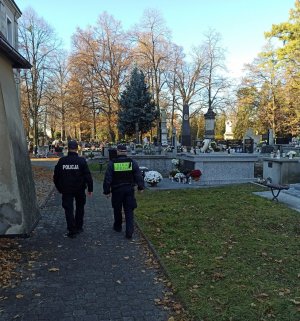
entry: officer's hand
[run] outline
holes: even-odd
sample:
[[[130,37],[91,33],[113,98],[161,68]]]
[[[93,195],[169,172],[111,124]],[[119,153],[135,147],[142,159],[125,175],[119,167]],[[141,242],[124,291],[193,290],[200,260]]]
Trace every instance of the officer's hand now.
[[[106,198],[109,199],[111,196],[111,192],[110,194],[106,194]]]
[[[138,190],[138,192],[143,193],[144,191],[144,189],[140,190]]]
[[[92,197],[93,193],[91,192],[89,192],[87,193],[89,197]]]

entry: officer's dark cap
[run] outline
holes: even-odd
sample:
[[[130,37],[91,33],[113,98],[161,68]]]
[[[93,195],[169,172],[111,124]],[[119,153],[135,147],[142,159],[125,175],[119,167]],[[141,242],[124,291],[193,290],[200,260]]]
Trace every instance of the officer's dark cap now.
[[[117,146],[117,150],[121,152],[127,152],[127,148],[125,144],[120,144],[118,145]]]
[[[70,140],[68,143],[68,149],[70,149],[74,150],[78,149],[78,144],[76,140]]]

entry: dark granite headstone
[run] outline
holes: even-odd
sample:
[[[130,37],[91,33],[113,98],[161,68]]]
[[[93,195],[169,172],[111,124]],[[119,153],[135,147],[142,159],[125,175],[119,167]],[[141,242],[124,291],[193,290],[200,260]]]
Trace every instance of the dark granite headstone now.
[[[182,139],[181,143],[183,147],[184,146],[190,147],[191,145],[191,132],[189,118],[189,107],[186,103],[184,106],[183,104],[183,111],[182,130]]]

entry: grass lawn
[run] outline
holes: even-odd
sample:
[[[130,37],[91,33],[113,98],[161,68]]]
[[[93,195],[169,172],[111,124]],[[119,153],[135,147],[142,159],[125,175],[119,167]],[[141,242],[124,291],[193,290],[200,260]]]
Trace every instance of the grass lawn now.
[[[256,196],[252,192],[262,190],[259,186],[247,184],[224,187],[193,190],[147,191],[141,195],[137,193],[138,207],[135,212],[137,221],[145,234],[155,248],[168,272],[171,281],[177,294],[194,320],[212,321],[227,320],[235,321],[278,320],[300,321],[300,213],[290,209],[284,205]]]

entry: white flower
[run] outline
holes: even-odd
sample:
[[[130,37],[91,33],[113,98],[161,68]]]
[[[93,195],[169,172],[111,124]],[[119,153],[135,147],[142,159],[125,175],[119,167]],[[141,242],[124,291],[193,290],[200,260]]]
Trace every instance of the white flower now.
[[[178,165],[179,163],[179,159],[172,159],[171,161],[173,165]]]
[[[186,177],[183,173],[178,173],[176,174],[175,174],[174,178],[177,179],[183,178]]]
[[[295,156],[297,153],[294,151],[289,151],[289,153],[288,151],[286,155],[291,156],[291,155]]]
[[[144,181],[150,184],[152,183],[156,183],[160,182],[163,178],[161,174],[159,172],[155,171],[149,171],[145,172],[145,174]]]

